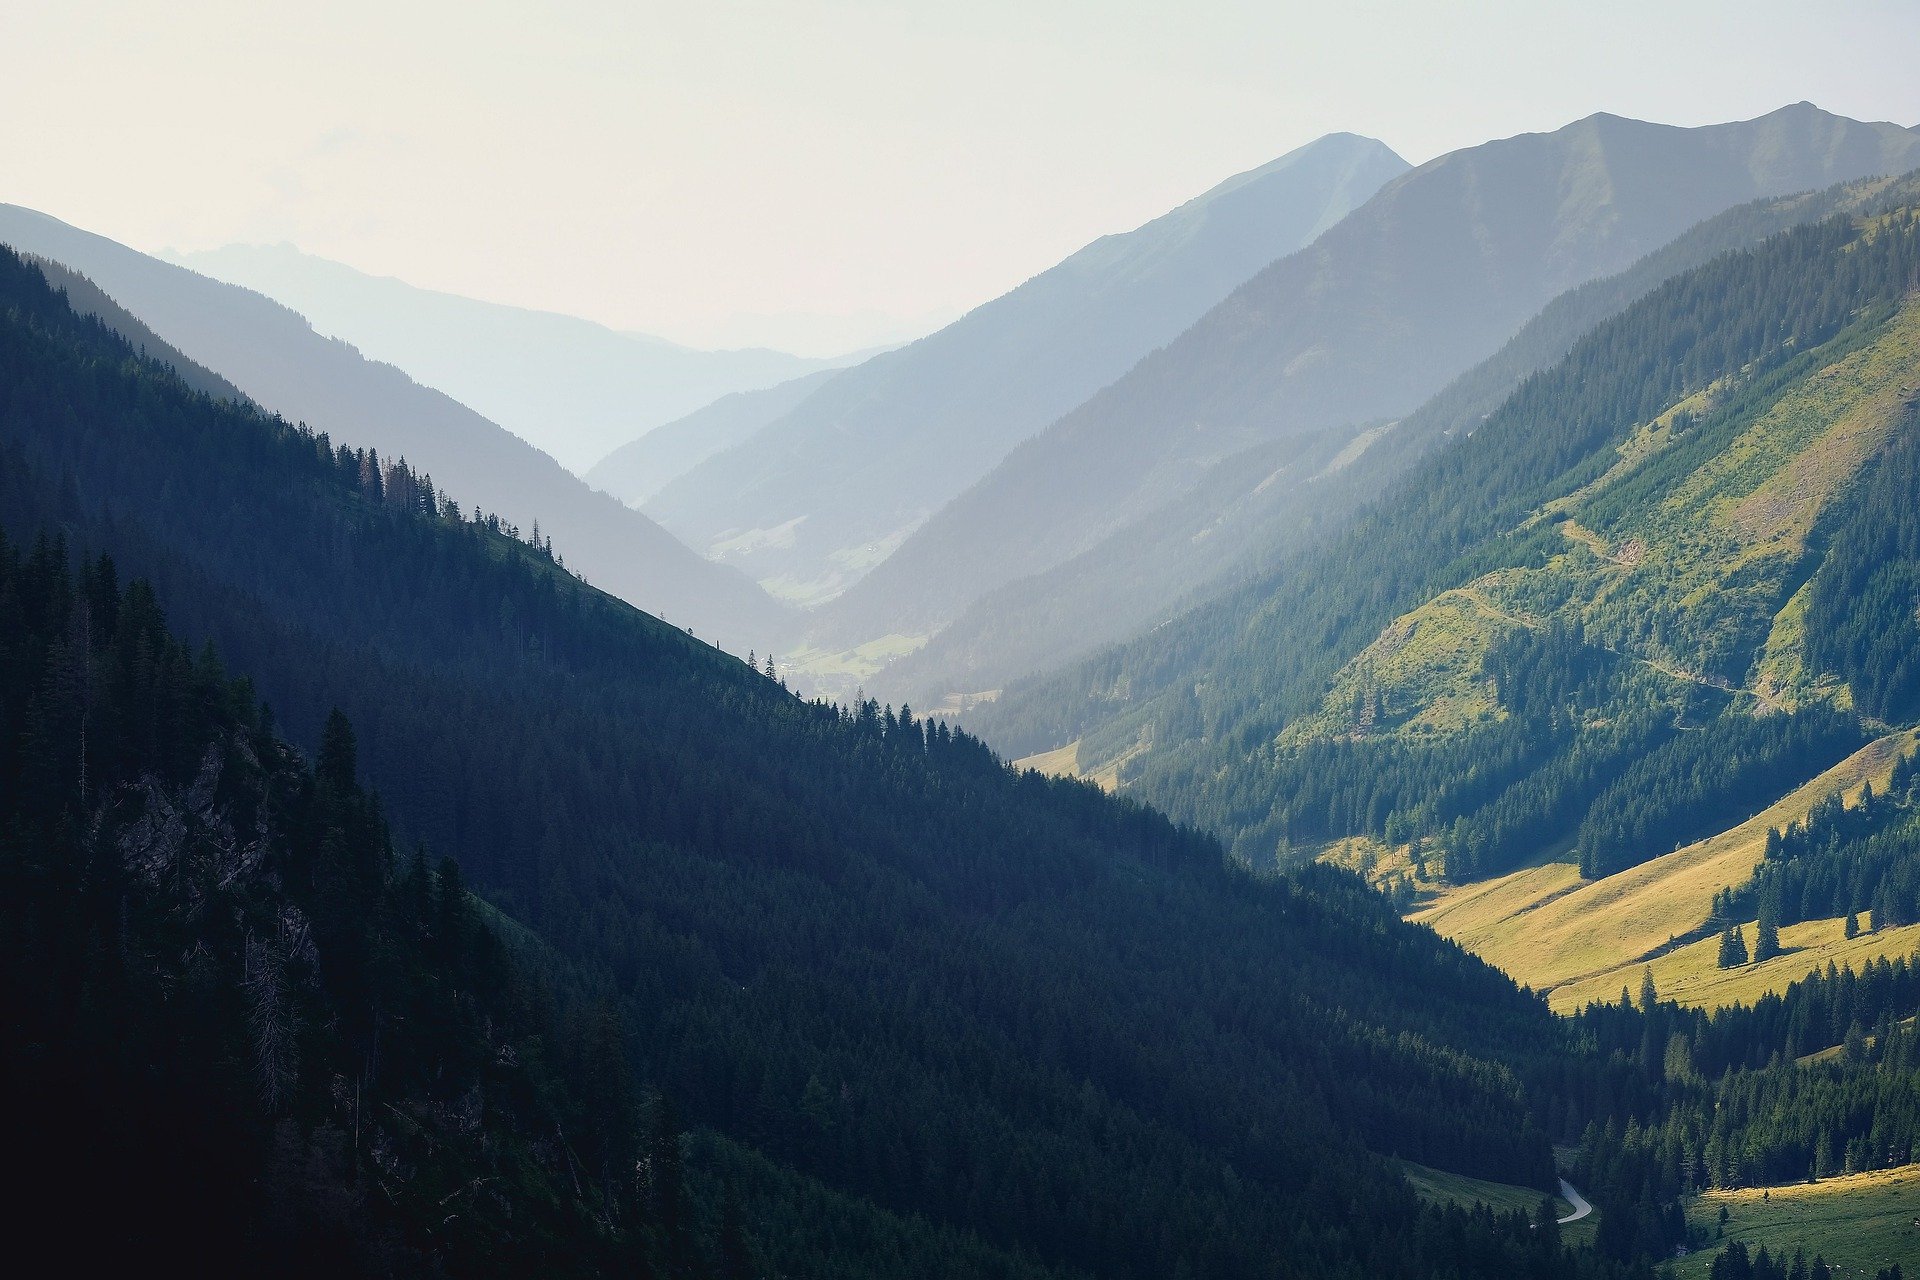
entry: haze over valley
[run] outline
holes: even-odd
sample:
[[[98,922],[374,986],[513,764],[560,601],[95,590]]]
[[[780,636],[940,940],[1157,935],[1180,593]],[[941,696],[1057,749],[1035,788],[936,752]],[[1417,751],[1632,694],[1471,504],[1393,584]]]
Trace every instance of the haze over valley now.
[[[1920,15],[1899,6],[1295,7],[1279,6],[564,6],[536,16],[410,1],[255,18],[217,7],[30,9],[0,47],[0,93],[14,109],[0,208],[0,1077],[12,1102],[17,1251],[91,1274],[171,1267],[211,1275],[1078,1280],[1895,1280],[1920,1274],[1920,78]]]

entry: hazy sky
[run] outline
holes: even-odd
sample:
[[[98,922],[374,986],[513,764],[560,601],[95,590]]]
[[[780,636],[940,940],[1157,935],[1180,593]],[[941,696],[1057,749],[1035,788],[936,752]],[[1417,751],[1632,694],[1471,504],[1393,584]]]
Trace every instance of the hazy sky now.
[[[1415,162],[1492,137],[1553,128],[1599,109],[1684,125],[1747,117],[1802,98],[1854,117],[1920,123],[1920,3],[1636,2],[1436,4],[971,0],[959,3],[412,3],[0,2],[0,195],[147,249],[285,240],[360,268],[474,296],[563,311],[695,342],[781,335],[806,315],[825,344],[956,313],[1013,285],[1100,234],[1132,227],[1220,180],[1331,130],[1372,134]]]

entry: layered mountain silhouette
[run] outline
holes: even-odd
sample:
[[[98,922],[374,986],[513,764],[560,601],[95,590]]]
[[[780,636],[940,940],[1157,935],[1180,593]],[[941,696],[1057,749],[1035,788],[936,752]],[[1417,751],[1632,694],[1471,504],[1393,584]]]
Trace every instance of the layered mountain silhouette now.
[[[637,507],[675,479],[721,451],[746,440],[786,414],[840,373],[837,369],[823,369],[769,387],[729,394],[614,450],[585,473],[588,482]]]
[[[746,442],[713,456],[648,500],[647,511],[697,549],[742,567],[777,594],[804,602],[830,598],[877,564],[925,519],[1024,440],[1173,337],[1263,266],[1311,241],[1407,166],[1380,142],[1335,134],[1232,179],[1133,232],[1103,238],[1058,265],[919,342],[876,357],[832,381]]]
[[[929,634],[987,592],[1069,560],[1192,488],[1214,466],[1242,451],[1307,433],[1393,419],[1408,412],[1469,366],[1489,356],[1552,297],[1581,283],[1619,270],[1706,218],[1742,202],[1920,166],[1920,132],[1890,124],[1855,122],[1801,103],[1749,121],[1688,129],[1597,114],[1550,133],[1521,135],[1442,156],[1398,178],[1311,246],[1269,266],[1172,342],[1021,446],[908,538],[890,559],[834,605],[819,625],[825,645],[847,645],[887,633]]]
[[[439,391],[421,386],[396,367],[367,359],[345,341],[322,337],[298,314],[258,293],[211,279],[27,209],[0,205],[0,242],[75,269],[179,353],[221,376],[263,408],[330,434],[336,442],[374,448],[388,458],[402,458],[460,497],[553,540],[569,566],[598,586],[731,649],[764,646],[787,627],[786,611],[735,570],[704,561],[644,515],[587,486],[540,450]]]
[[[346,340],[372,359],[396,365],[422,384],[439,389],[542,449],[578,475],[618,445],[732,392],[766,387],[838,362],[809,359],[769,350],[702,351],[647,335],[623,332],[577,317],[481,301],[377,276],[280,244],[240,245],[160,257],[217,279],[257,291],[301,313],[320,333]]]
[[[1576,287],[1552,301],[1495,354],[1460,376],[1411,414],[1378,427],[1351,426],[1289,436],[1249,448],[1216,463],[1194,486],[1069,560],[986,593],[919,650],[867,678],[868,689],[916,705],[932,705],[954,692],[994,689],[1165,621],[1189,605],[1226,593],[1343,525],[1431,450],[1474,429],[1521,382],[1566,354],[1581,336],[1672,277],[1732,250],[1748,247],[1784,230],[1842,213],[1874,207],[1915,184],[1906,179],[1872,179],[1740,205],[1695,226],[1623,272]]]
[[[1081,767],[1128,755],[1125,778],[1172,811],[1272,853],[1272,841],[1384,832],[1390,813],[1431,837],[1456,881],[1499,872],[1577,835],[1588,878],[1670,850],[1705,823],[1745,819],[1860,745],[1857,711],[1893,727],[1912,723],[1920,696],[1912,655],[1913,593],[1910,491],[1895,495],[1919,445],[1920,312],[1911,293],[1920,264],[1920,181],[1870,182],[1834,215],[1679,273],[1591,329],[1446,447],[1431,451],[1346,529],[1212,601],[1061,673],[1014,689],[974,719],[1009,751],[1075,741]]]

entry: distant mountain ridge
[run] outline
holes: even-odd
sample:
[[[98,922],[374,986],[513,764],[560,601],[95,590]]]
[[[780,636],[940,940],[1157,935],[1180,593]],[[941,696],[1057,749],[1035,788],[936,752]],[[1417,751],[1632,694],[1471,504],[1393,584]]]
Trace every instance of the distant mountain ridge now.
[[[1131,233],[1108,236],[927,338],[879,356],[831,382],[753,438],[704,462],[646,502],[648,511],[692,546],[743,568],[778,594],[804,602],[829,598],[865,573],[933,512],[1023,440],[1174,336],[1261,267],[1306,243],[1407,167],[1379,141],[1343,134],[1329,136],[1225,183]]]
[[[445,489],[555,541],[567,564],[601,588],[731,649],[763,648],[790,625],[786,611],[736,571],[704,561],[645,516],[588,487],[546,454],[442,393],[419,385],[397,368],[369,360],[344,341],[320,337],[301,316],[255,292],[210,279],[19,206],[0,205],[0,241],[83,273],[117,304],[189,358],[225,378],[265,409],[329,433],[337,443],[374,447],[388,457],[403,457]]]
[[[1035,672],[1057,667],[1221,594],[1339,529],[1428,452],[1473,429],[1524,379],[1562,357],[1585,332],[1670,278],[1731,250],[1753,245],[1780,231],[1849,211],[1864,212],[1906,197],[1920,180],[1910,174],[1903,179],[1871,179],[1742,205],[1699,224],[1623,272],[1575,288],[1555,299],[1494,355],[1465,373],[1412,413],[1386,426],[1330,429],[1257,445],[1219,462],[1192,488],[1068,561],[987,593],[919,650],[865,677],[865,686],[876,695],[930,707],[959,692],[994,689]]]
[[[1388,419],[1406,413],[1460,372],[1491,354],[1557,293],[1622,268],[1704,219],[1743,202],[1920,166],[1920,132],[1894,125],[1855,122],[1803,103],[1748,121],[1688,129],[1597,114],[1550,133],[1520,135],[1442,156],[1396,179],[1311,246],[1269,266],[1172,342],[1028,441],[906,539],[898,551],[815,622],[816,644],[848,646],[887,632],[927,635],[989,591],[1062,563],[1189,489],[1213,466],[1246,449],[1295,434]]]
[[[398,366],[421,384],[438,389],[530,442],[579,475],[618,445],[733,392],[771,386],[808,372],[849,362],[806,358],[768,349],[698,351],[658,337],[619,331],[579,317],[477,300],[359,271],[287,245],[235,245],[209,250],[155,255],[176,265],[264,294],[306,317],[318,332],[348,341],[370,358]]]
[[[825,368],[769,387],[731,393],[610,452],[583,475],[590,484],[639,507],[671,482],[711,456],[744,441],[791,410],[841,372]]]

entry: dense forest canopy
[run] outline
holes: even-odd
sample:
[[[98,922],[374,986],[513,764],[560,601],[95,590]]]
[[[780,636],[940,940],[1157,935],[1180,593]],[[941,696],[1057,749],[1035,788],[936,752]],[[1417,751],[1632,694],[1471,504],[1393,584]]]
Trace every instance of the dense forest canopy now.
[[[320,788],[348,789],[338,706],[352,722],[354,774],[380,789],[359,804],[358,898],[449,901],[452,872],[386,865],[386,846],[421,843],[519,921],[571,1007],[607,1009],[603,1040],[710,1138],[710,1205],[733,1193],[759,1216],[758,1248],[777,1256],[820,1214],[928,1255],[1095,1275],[1607,1274],[1515,1220],[1422,1209],[1388,1156],[1543,1187],[1552,1163],[1519,1069],[1560,1034],[1542,1004],[1454,946],[1399,921],[1385,901],[1342,872],[1263,881],[1230,866],[1212,841],[1087,786],[1013,773],[976,741],[901,709],[805,704],[768,678],[582,585],[527,535],[462,510],[410,469],[191,390],[64,305],[29,265],[0,258],[1,512],[23,543],[46,531],[151,581],[176,631],[250,676],[244,719],[265,735],[263,694],[292,738],[318,751]],[[637,1239],[675,1232],[657,1203]],[[343,927],[334,950],[374,946]],[[610,1210],[594,1232],[623,1239]]]

